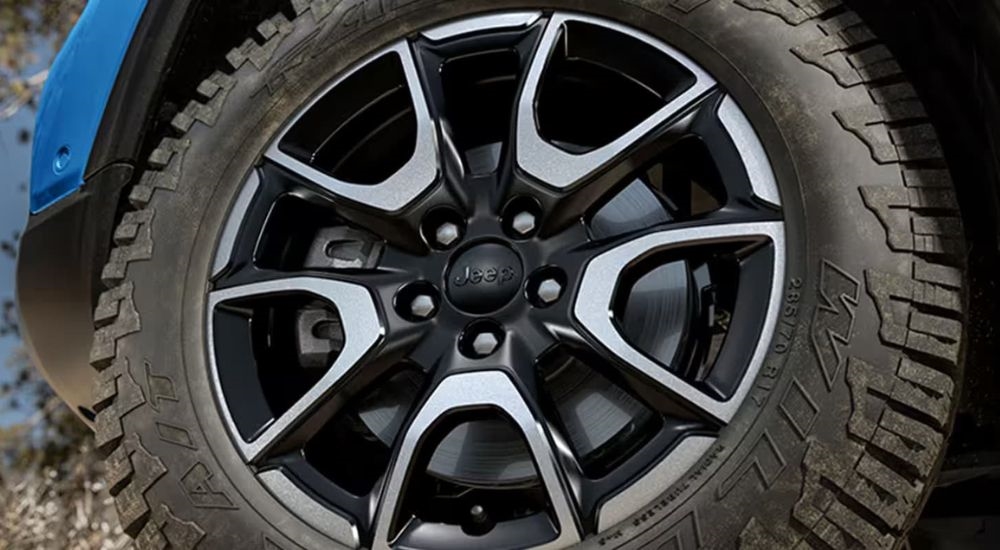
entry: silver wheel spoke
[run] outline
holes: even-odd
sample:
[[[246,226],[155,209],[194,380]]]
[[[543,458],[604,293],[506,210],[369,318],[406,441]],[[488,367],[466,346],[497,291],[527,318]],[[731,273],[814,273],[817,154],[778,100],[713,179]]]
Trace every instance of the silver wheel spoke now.
[[[777,206],[781,205],[780,195],[777,183],[766,152],[757,134],[746,116],[731,96],[727,95],[720,105],[716,116],[734,143],[742,163],[745,168],[753,194],[759,198]]]
[[[401,62],[416,119],[416,142],[413,155],[401,168],[382,182],[372,185],[365,185],[343,181],[326,174],[282,151],[279,145],[289,130],[319,99],[302,110],[299,116],[290,122],[264,155],[273,162],[297,174],[335,196],[385,212],[398,212],[410,205],[432,188],[439,178],[441,171],[440,167],[437,125],[432,118],[409,43],[401,41],[372,56],[339,78],[318,97],[321,98],[362,68],[373,61],[387,55],[397,55]]]
[[[757,223],[737,223],[678,229],[669,229],[645,234],[609,250],[591,260],[585,269],[573,309],[573,314],[584,330],[623,365],[634,370],[659,386],[662,390],[702,415],[724,424],[730,421],[741,404],[763,362],[769,342],[762,340],[758,342],[751,357],[749,366],[734,396],[726,401],[719,401],[704,393],[651,359],[627,342],[614,323],[613,303],[623,268],[655,252],[684,247],[759,238],[769,239],[776,249],[774,270],[770,288],[759,290],[769,293],[769,308],[762,334],[772,335],[784,280],[784,254],[785,240],[783,222],[761,222]]]
[[[550,20],[527,72],[517,107],[516,126],[516,153],[518,165],[529,174],[556,189],[565,190],[573,187],[626,154],[642,140],[656,130],[677,121],[688,110],[717,87],[715,80],[683,54],[653,38],[608,21],[580,15],[556,14]],[[641,39],[685,67],[696,79],[691,86],[636,126],[610,143],[584,154],[573,154],[556,147],[541,136],[537,125],[536,102],[550,57],[559,46],[564,24],[576,21],[608,28]]]
[[[356,284],[311,277],[295,277],[235,287],[211,293],[209,297],[209,339],[215,345],[212,315],[223,304],[237,300],[283,294],[310,294],[333,305],[341,316],[344,333],[344,347],[323,377],[286,411],[268,425],[250,442],[237,438],[237,444],[245,460],[255,464],[276,446],[285,446],[295,442],[305,434],[318,428],[332,413],[334,409],[332,399],[361,360],[368,355],[383,338],[384,330],[375,301],[369,290]],[[234,434],[238,434],[224,396],[220,391],[219,397]],[[215,361],[215,347],[210,352],[211,361]],[[221,387],[218,378],[214,386]],[[213,368],[216,378],[219,369]]]
[[[358,548],[360,539],[357,526],[349,519],[321,504],[301,489],[284,473],[280,470],[270,470],[259,474],[258,477],[271,493],[276,495],[303,521],[317,531],[350,548]]]
[[[680,441],[667,455],[644,474],[600,506],[597,517],[598,532],[602,532],[625,520],[637,510],[652,502],[668,488],[681,479],[687,471],[695,465],[709,450],[716,438],[703,436],[688,436]]]
[[[525,439],[534,460],[538,474],[545,488],[559,527],[558,536],[541,548],[562,548],[579,541],[581,537],[575,516],[575,505],[545,427],[539,422],[515,385],[507,375],[500,371],[482,371],[452,375],[441,382],[416,414],[409,426],[392,462],[377,513],[374,548],[389,548],[393,542],[392,528],[397,519],[408,479],[414,474],[413,470],[419,448],[439,419],[453,412],[475,408],[485,408],[503,411],[514,423]]]
[[[433,41],[441,41],[490,30],[511,29],[528,27],[542,17],[542,13],[535,11],[527,12],[513,12],[484,16],[476,16],[443,25],[423,32],[424,36]]]

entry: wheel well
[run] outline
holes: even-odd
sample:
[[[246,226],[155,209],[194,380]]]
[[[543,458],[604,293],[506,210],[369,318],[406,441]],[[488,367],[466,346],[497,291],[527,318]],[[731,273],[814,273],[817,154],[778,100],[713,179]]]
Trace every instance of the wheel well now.
[[[253,29],[268,17],[280,11],[292,14],[291,0],[236,0],[225,2],[210,0],[149,0],[108,102],[87,168],[84,191],[88,195],[91,224],[94,236],[92,265],[88,266],[93,284],[90,299],[92,308],[104,288],[100,283],[100,272],[110,253],[111,232],[128,208],[128,188],[140,178],[152,150],[162,137],[171,133],[170,121],[190,100],[199,83],[220,67],[227,52],[253,34]]]

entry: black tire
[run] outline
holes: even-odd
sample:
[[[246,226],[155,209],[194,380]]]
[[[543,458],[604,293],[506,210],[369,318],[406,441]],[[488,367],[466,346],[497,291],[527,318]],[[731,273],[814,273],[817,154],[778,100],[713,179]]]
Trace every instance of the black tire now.
[[[899,546],[923,505],[943,455],[961,382],[964,329],[964,243],[954,191],[933,127],[901,69],[860,18],[837,0],[702,0],[586,1],[293,0],[294,22],[280,14],[261,24],[256,34],[226,56],[229,64],[201,84],[194,100],[173,121],[174,132],[155,149],[114,237],[115,247],[102,276],[109,289],[99,300],[92,363],[98,370],[96,441],[108,454],[108,476],[124,528],[142,548],[253,548],[331,547],[332,542],[288,512],[259,486],[237,455],[218,416],[208,381],[203,323],[207,279],[220,227],[244,177],[281,124],[320,86],[367,52],[431,24],[487,10],[532,6],[584,11],[624,22],[663,38],[724,79],[762,136],[782,187],[789,233],[788,284],[781,321],[768,358],[743,409],[708,454],[688,474],[640,514],[585,541],[584,546],[747,548],[842,547],[887,548]]]

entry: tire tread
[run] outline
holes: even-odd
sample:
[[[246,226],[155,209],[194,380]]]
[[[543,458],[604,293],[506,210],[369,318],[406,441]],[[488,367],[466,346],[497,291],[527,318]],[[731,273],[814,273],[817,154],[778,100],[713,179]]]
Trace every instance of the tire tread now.
[[[816,440],[809,443],[803,463],[804,477],[799,499],[792,511],[794,537],[753,517],[741,532],[740,541],[745,548],[892,548],[900,543],[913,520],[941,457],[953,415],[965,307],[964,286],[965,244],[958,204],[937,135],[922,103],[892,55],[856,13],[842,6],[822,13],[803,11],[798,0],[735,0],[738,4],[769,12],[796,26],[812,20],[826,36],[792,49],[797,58],[826,72],[844,89],[865,85],[872,102],[832,113],[842,128],[859,138],[877,164],[898,166],[903,184],[863,185],[859,189],[863,202],[884,228],[887,247],[910,258],[912,269],[907,275],[867,271],[864,280],[879,317],[879,338],[897,353],[889,369],[850,357],[846,374],[852,407],[847,428],[849,452],[831,449]]]
[[[195,520],[180,519],[165,503],[154,507],[145,495],[168,472],[164,463],[143,446],[138,435],[126,435],[123,424],[126,416],[146,403],[142,388],[130,373],[128,358],[118,352],[118,340],[141,330],[140,317],[133,300],[134,284],[127,280],[129,265],[152,258],[154,241],[150,226],[156,211],[150,204],[157,193],[175,191],[183,173],[185,156],[192,143],[186,135],[196,123],[214,125],[231,91],[239,81],[238,70],[259,71],[271,58],[283,39],[294,29],[294,23],[280,13],[257,26],[258,40],[252,37],[226,55],[234,74],[217,70],[197,87],[196,96],[170,122],[175,135],[164,137],[147,158],[148,167],[128,195],[133,210],[124,213],[113,235],[114,247],[102,272],[102,281],[108,289],[100,295],[94,318],[96,331],[90,357],[92,366],[99,371],[96,381],[95,429],[98,448],[106,454],[107,477],[124,530],[133,537],[138,548],[187,550],[195,548],[207,535]],[[304,2],[292,1],[299,16],[311,9]]]

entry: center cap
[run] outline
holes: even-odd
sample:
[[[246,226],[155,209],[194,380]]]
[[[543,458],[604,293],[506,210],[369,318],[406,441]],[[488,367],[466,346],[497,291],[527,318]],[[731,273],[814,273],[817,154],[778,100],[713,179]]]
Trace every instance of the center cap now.
[[[461,253],[452,264],[447,275],[447,294],[451,301],[459,308],[471,313],[486,313],[499,309],[508,303],[519,291],[523,278],[523,265],[518,255],[507,246],[494,243],[488,243],[474,246]]]

